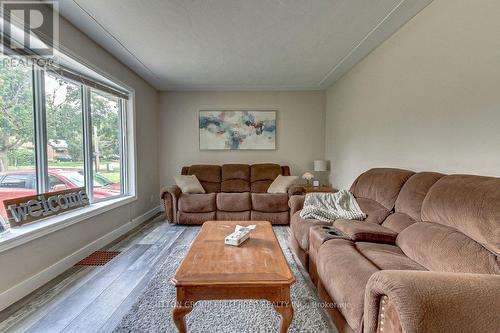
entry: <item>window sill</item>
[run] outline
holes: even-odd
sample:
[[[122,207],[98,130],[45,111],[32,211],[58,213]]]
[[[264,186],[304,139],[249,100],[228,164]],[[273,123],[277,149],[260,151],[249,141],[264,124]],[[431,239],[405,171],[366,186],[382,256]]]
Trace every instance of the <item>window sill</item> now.
[[[134,196],[128,196],[112,199],[96,203],[84,208],[72,211],[37,222],[10,229],[5,233],[0,235],[0,253],[34,240],[82,221],[111,210],[134,202],[137,198]]]

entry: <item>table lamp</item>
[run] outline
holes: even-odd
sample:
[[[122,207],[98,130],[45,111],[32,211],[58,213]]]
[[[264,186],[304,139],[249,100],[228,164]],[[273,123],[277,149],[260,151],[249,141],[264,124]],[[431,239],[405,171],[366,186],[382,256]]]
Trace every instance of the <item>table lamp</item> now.
[[[323,172],[328,171],[328,162],[325,160],[314,160],[314,171],[317,172]],[[316,179],[313,183],[314,186],[319,186],[321,185],[319,179],[317,181]],[[320,176],[319,178],[321,179],[322,177]]]
[[[323,160],[314,160],[314,171],[319,172],[321,172],[328,171],[328,165],[327,161]]]

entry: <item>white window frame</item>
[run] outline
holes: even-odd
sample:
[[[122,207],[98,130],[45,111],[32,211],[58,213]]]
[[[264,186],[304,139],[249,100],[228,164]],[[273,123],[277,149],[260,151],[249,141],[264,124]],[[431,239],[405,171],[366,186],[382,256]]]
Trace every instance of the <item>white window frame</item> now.
[[[84,161],[85,187],[91,203],[104,201],[130,195],[127,182],[128,176],[128,161],[127,157],[128,153],[128,138],[125,134],[127,130],[128,109],[126,100],[118,97],[118,112],[120,164],[120,194],[107,198],[94,200],[93,183],[94,176],[93,167],[92,125],[91,94],[93,90],[99,91],[83,84],[66,79],[64,79],[73,84],[81,85],[81,99],[83,123],[82,127],[84,142]],[[48,139],[47,135],[46,110],[45,98],[46,94],[45,87],[45,70],[32,66],[31,70],[32,78],[34,119],[36,175],[37,184],[36,188],[38,194],[48,192],[48,174],[47,145]]]
[[[84,69],[85,75],[89,77],[89,71],[93,73],[97,80],[111,83],[128,93],[128,100],[120,98],[120,148],[120,169],[121,191],[119,195],[93,202],[87,207],[40,220],[32,223],[9,229],[7,232],[0,234],[0,253],[79,222],[84,221],[113,209],[127,205],[137,200],[137,183],[135,120],[135,90],[99,69],[80,57],[59,45],[59,50],[55,50],[59,58],[77,67]],[[46,146],[47,141],[44,78],[44,69],[32,68],[34,113],[35,117],[34,123],[35,135],[37,193],[45,192],[48,188],[48,168]],[[89,195],[93,195],[92,160],[92,132],[85,128],[90,125],[90,105],[86,106],[83,104],[90,103],[90,92],[91,88],[82,84],[82,109],[84,125],[84,153],[86,188]],[[83,93],[86,89],[88,93],[88,99],[84,98]],[[40,141],[46,143],[40,145]]]
[[[84,157],[85,166],[84,164],[86,186],[86,190],[92,204],[130,195],[129,188],[129,182],[125,181],[129,178],[128,170],[129,160],[127,157],[129,144],[128,143],[128,138],[126,135],[128,126],[128,101],[118,97],[118,111],[120,163],[120,194],[112,197],[95,200],[93,194],[93,156],[92,137],[91,96],[92,90],[100,91],[84,85],[82,85],[82,102],[84,122]],[[87,156],[87,149],[89,150],[89,154]]]

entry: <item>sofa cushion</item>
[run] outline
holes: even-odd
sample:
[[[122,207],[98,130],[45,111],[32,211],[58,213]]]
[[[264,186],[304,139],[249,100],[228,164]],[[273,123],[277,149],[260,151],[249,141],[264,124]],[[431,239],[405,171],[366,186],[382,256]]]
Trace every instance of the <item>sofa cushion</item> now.
[[[500,178],[466,175],[451,175],[442,177],[429,191],[422,205],[422,221],[433,222],[448,226],[456,229],[498,255],[500,254]]]
[[[364,298],[364,294],[366,285],[371,275],[379,270],[377,267],[363,256],[356,248],[355,243],[345,240],[338,239],[325,242],[320,248],[318,252],[316,263],[318,273],[321,283],[331,298],[338,307],[337,308],[352,329],[357,332],[361,331],[362,327]]]
[[[288,203],[288,194],[283,194],[279,193],[275,194],[263,193],[251,193],[252,209],[253,210],[264,212],[284,212],[289,210]]]
[[[438,180],[444,176],[443,174],[431,172],[421,172],[413,175],[405,182],[397,198],[395,205],[395,213],[389,215],[383,222],[383,226],[388,228],[398,233],[417,221],[421,221],[421,210],[422,204],[429,190]]]
[[[256,181],[251,183],[250,186],[250,191],[253,193],[267,193],[267,191],[272,182],[271,180],[264,180],[260,181]]]
[[[179,224],[197,225],[202,224],[207,221],[216,219],[216,213],[215,211],[211,212],[199,213],[193,213],[178,211],[177,214],[177,220]]]
[[[194,213],[211,212],[216,211],[216,193],[208,193],[206,194],[181,194],[178,201],[178,210],[184,212]]]
[[[356,247],[359,252],[362,253],[365,258],[370,261],[380,270],[427,270],[425,267],[407,257],[403,251],[399,247],[389,244],[382,244],[367,242],[356,242]]]
[[[220,192],[221,174],[221,167],[218,165],[193,165],[187,168],[187,175],[196,175],[196,176],[207,193]]]
[[[306,252],[308,252],[309,248],[309,229],[313,226],[320,225],[318,226],[325,225],[332,225],[332,222],[329,222],[312,219],[302,219],[300,216],[300,210],[291,216],[290,223],[290,232],[292,233],[300,248]]]
[[[400,169],[384,168],[375,168],[367,171],[360,175],[355,181],[351,187],[351,191],[355,196],[357,198],[364,198],[373,200],[385,207],[389,211],[393,210],[396,200],[401,189],[404,184],[415,172]]]
[[[357,243],[341,239],[334,239],[326,242],[320,247],[316,263],[319,277],[322,284],[333,301],[338,305],[338,309],[352,329],[357,332],[362,331],[362,327],[364,308],[364,296],[367,283],[372,274],[382,269],[424,269],[406,257],[396,246],[384,244],[364,243]]]
[[[277,164],[267,163],[262,164],[255,164],[251,165],[250,170],[250,176],[251,182],[259,181],[264,180],[269,180],[273,181],[277,176],[281,174],[282,170],[281,166]]]
[[[226,164],[222,166],[222,175],[221,192],[250,192],[250,166],[247,164]]]
[[[363,241],[368,242],[383,243],[394,244],[395,240],[397,236],[397,233],[388,228],[374,223],[370,223],[362,221],[340,219],[333,222],[333,226],[343,234],[349,238],[354,241]]]
[[[278,175],[282,174],[282,167],[277,164],[266,163],[264,164],[255,164],[250,167],[251,192],[256,193],[266,193],[270,185]]]
[[[404,230],[399,234],[396,241],[398,245],[406,255],[428,269],[434,271],[473,273],[500,274],[500,258],[486,249],[478,243],[457,230],[453,228],[435,223],[417,222]]]
[[[267,193],[288,193],[288,189],[298,180],[298,176],[286,176],[278,175],[268,188]]]
[[[421,210],[422,204],[429,190],[438,180],[444,176],[443,174],[432,172],[421,172],[415,174],[408,179],[402,187],[395,204],[395,211],[406,214],[414,220],[417,221],[421,221]]]
[[[175,175],[174,178],[176,185],[181,189],[182,193],[189,194],[198,194],[205,193],[205,191],[199,181],[195,175]]]
[[[226,221],[247,221],[251,219],[251,211],[233,212],[221,211],[217,211],[216,214],[216,218],[217,220]]]
[[[204,182],[200,182],[207,193],[219,193],[221,188],[221,183]]]
[[[270,222],[274,225],[278,224],[279,225],[285,225],[289,224],[289,213],[288,211],[284,212],[263,212],[251,210],[251,218],[249,219],[256,221],[268,221]]]
[[[216,183],[221,181],[221,167],[218,165],[191,165],[188,169],[188,175],[196,175],[199,180],[205,182],[211,182]]]
[[[237,212],[250,211],[252,208],[251,200],[249,191],[242,193],[218,193],[216,200],[217,205],[217,209],[221,211],[232,212]]]
[[[221,166],[222,174],[222,181],[234,179],[238,179],[243,180],[250,181],[250,166],[247,164],[225,164]]]
[[[388,216],[384,221],[382,225],[387,228],[391,229],[397,233],[399,233],[403,230],[411,225],[417,221],[414,220],[408,215],[404,213],[393,213]]]
[[[222,181],[221,186],[221,192],[232,193],[250,192],[250,183],[247,181],[239,179],[229,179],[231,180],[226,180]]]
[[[367,216],[365,220],[367,222],[381,224],[390,213],[386,208],[377,202],[373,200],[364,198],[356,198],[357,201],[361,209]]]

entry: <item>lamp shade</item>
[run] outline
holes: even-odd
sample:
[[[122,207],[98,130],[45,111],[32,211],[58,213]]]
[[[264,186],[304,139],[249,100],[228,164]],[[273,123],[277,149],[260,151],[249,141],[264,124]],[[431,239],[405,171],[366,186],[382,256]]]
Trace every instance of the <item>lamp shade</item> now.
[[[327,165],[327,161],[323,160],[314,160],[314,171],[319,171],[317,172],[326,171],[328,170]]]

